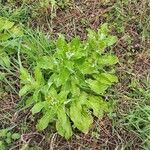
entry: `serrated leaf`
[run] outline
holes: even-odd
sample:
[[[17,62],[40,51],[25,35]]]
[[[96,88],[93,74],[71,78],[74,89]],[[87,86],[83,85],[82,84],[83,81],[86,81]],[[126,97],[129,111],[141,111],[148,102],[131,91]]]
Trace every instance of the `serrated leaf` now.
[[[20,89],[19,94],[20,97],[26,94],[32,90],[33,89],[32,86],[27,84],[27,85],[24,86]]]
[[[68,69],[64,67],[63,66],[60,70],[59,77],[60,80],[63,85],[68,79],[69,79],[70,73]]]
[[[54,61],[52,57],[50,56],[45,56],[38,58],[37,62],[37,66],[43,69],[53,69],[54,63]]]
[[[7,41],[10,37],[11,39],[11,34],[5,31],[6,32],[1,33],[0,36],[0,41]]]
[[[80,103],[79,104],[80,100],[79,102],[72,102],[72,103],[70,107],[70,117],[74,124],[78,129],[84,133],[88,133],[88,132],[93,121],[93,119],[91,115],[89,114],[84,110],[83,109]]]
[[[33,115],[40,112],[44,107],[45,106],[45,102],[39,102],[37,103],[32,107],[31,112],[32,110],[32,115]]]
[[[0,65],[4,66],[5,67],[10,68],[10,61],[9,56],[5,53],[0,53]]]
[[[108,36],[106,41],[105,41],[107,44],[107,46],[110,46],[116,43],[117,41],[117,37],[115,36]]]
[[[64,108],[59,108],[57,111],[57,116],[58,118],[56,122],[56,128],[59,134],[67,139],[69,139],[72,135],[73,134],[72,131],[71,125],[69,120],[68,116],[67,116],[65,111]]]
[[[103,23],[98,31],[98,34],[102,34],[107,35],[109,31],[108,24],[109,23],[104,23],[104,25]]]
[[[27,69],[26,69],[22,67],[20,69],[20,78],[21,82],[25,84],[30,83],[34,84],[33,83],[33,79],[30,75]]]
[[[108,106],[107,102],[103,101],[104,100],[100,97],[96,96],[89,96],[88,101],[86,103],[88,108],[92,108],[93,109],[93,113],[96,117],[101,118],[103,117],[104,111],[105,113],[107,109],[108,111]]]
[[[6,150],[6,148],[3,141],[0,140],[0,149],[2,150]]]
[[[112,65],[113,65],[117,63],[118,63],[118,59],[117,56],[113,55],[104,55],[100,57],[98,61],[98,64],[101,65],[109,65],[107,66]]]
[[[100,83],[99,81],[95,80],[88,79],[87,81],[86,79],[86,81],[91,89],[93,91],[98,94],[102,94],[107,90],[108,86],[107,84]]]
[[[13,133],[11,137],[13,140],[18,140],[20,138],[20,134],[18,133]]]
[[[1,129],[0,132],[0,137],[6,137],[7,133],[9,130],[10,129],[5,128],[7,129]]]
[[[80,89],[76,83],[75,84],[74,80],[72,80],[71,85],[71,91],[73,95],[73,98],[75,96],[79,96],[80,94]]]
[[[26,106],[25,107],[27,108],[31,106],[34,102],[34,100],[32,96],[30,96],[26,101]]]
[[[40,85],[40,84],[43,85],[44,83],[44,79],[40,68],[39,67],[35,67],[34,74],[36,82]]]
[[[59,51],[58,50],[58,55],[62,55],[63,56],[64,55],[66,50],[67,50],[67,42],[65,41],[65,37],[64,36],[60,34],[59,37],[56,42],[56,45]]]
[[[20,37],[24,35],[22,34],[24,34],[22,30],[19,26],[15,26],[11,28],[9,32],[10,32],[13,37]]]
[[[46,111],[46,112],[40,120],[39,120],[37,125],[36,126],[37,129],[41,131],[47,128],[48,124],[53,121],[54,121],[55,114],[54,110],[50,110]]]
[[[101,83],[110,85],[115,82],[118,82],[118,80],[117,76],[114,75],[109,73],[103,73],[95,75],[94,74],[95,79],[99,81]]]
[[[15,22],[11,22],[9,21],[5,18],[2,18],[1,16],[0,21],[0,30],[7,30],[13,27],[14,23]]]
[[[95,67],[93,67],[91,63],[87,61],[86,61],[81,65],[79,65],[79,69],[81,70],[82,74],[85,74],[83,75],[87,74],[91,74],[95,72],[96,71]]]

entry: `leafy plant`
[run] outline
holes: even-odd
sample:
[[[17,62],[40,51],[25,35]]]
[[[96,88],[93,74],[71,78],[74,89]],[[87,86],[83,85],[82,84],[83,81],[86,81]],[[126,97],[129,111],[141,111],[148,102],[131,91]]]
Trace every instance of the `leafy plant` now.
[[[23,33],[20,27],[14,24],[16,23],[12,22],[5,18],[1,17],[0,18],[0,65],[8,68],[10,67],[10,62],[9,55],[7,54],[12,54],[12,53],[14,50],[16,45],[18,45],[17,38],[22,36],[23,34]]]
[[[114,55],[110,53],[105,53],[105,48],[106,48],[112,45],[116,42],[117,38],[114,36],[109,35],[109,32],[107,24],[103,24],[97,33],[91,30],[88,31],[88,37],[87,41],[81,42],[79,38],[77,37],[71,40],[71,42],[66,42],[64,37],[61,34],[55,43],[56,47],[56,51],[52,55],[48,56],[42,56],[37,60],[37,64],[34,69],[34,73],[32,76],[28,71],[28,70],[22,67],[20,69],[20,76],[21,84],[24,85],[19,92],[20,96],[26,95],[26,105],[29,106],[34,105],[32,108],[32,114],[34,115],[40,112],[43,114],[42,118],[38,121],[37,128],[39,130],[43,130],[47,127],[49,123],[56,122],[56,128],[59,134],[67,139],[71,137],[73,133],[72,128],[75,127],[84,133],[87,133],[89,130],[93,121],[92,114],[98,118],[102,118],[104,113],[105,112],[109,111],[109,103],[103,100],[102,96],[105,96],[106,90],[114,83],[118,81],[117,77],[114,75],[114,71],[111,67],[118,62],[118,58]]]
[[[14,141],[19,139],[20,138],[20,134],[19,133],[15,133],[11,132],[9,128],[5,128],[7,129],[1,129],[0,132],[0,149],[5,150],[8,144],[12,143]]]

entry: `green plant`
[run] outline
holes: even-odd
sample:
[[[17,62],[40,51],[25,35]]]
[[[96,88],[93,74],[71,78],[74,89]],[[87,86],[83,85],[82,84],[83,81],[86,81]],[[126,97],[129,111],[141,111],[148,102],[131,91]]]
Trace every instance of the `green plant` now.
[[[8,144],[10,144],[14,141],[19,139],[20,138],[20,134],[18,133],[13,133],[12,130],[11,132],[9,128],[5,128],[7,129],[1,129],[0,132],[0,149],[5,150]]]
[[[127,109],[118,110],[117,108],[117,117],[119,117],[119,119],[115,120],[116,114],[115,115],[113,118],[115,122],[115,128],[118,127],[122,129],[124,128],[125,129],[135,135],[138,140],[142,140],[141,141],[140,147],[145,150],[149,150],[150,145],[150,100],[149,102],[150,96],[150,82],[149,78],[145,81],[146,80],[139,81],[134,78],[136,77],[134,77],[129,85],[130,92],[123,96],[128,99],[126,101],[127,105],[125,108]],[[134,144],[132,142],[134,141],[130,141],[130,145]]]
[[[0,17],[0,66],[6,67],[9,68],[10,66],[10,60],[9,55],[11,55],[14,51],[15,47],[19,45],[18,44],[17,38],[22,36],[23,35],[23,31],[22,30],[19,26],[15,25],[15,23],[10,21],[7,19],[3,17]]]
[[[87,41],[83,42],[77,37],[72,40],[73,41],[67,43],[61,34],[58,39],[55,43],[56,47],[56,51],[52,55],[48,56],[43,56],[37,60],[37,64],[34,69],[34,75],[30,74],[27,69],[26,69],[21,66],[20,70],[20,74],[21,84],[24,85],[19,92],[20,96],[26,95],[27,100],[26,103],[27,106],[34,105],[32,108],[32,114],[34,115],[37,113],[42,112],[43,116],[38,122],[37,127],[38,130],[43,130],[47,127],[49,123],[56,122],[56,128],[59,134],[67,139],[71,137],[73,133],[72,130],[72,126],[77,128],[84,133],[87,133],[93,121],[92,112],[95,117],[102,118],[103,114],[109,110],[109,103],[103,100],[102,96],[105,96],[106,90],[114,83],[118,81],[117,77],[114,75],[114,71],[111,66],[118,62],[118,58],[114,55],[110,53],[105,53],[105,48],[106,48],[114,44],[117,40],[115,36],[111,36],[108,32],[109,32],[107,24],[103,24],[97,33],[91,30],[88,30],[88,37]]]

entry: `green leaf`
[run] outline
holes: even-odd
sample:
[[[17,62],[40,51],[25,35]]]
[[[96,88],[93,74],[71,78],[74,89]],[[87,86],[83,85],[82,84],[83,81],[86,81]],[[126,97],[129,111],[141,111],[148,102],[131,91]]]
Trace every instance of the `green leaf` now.
[[[32,86],[27,84],[27,85],[24,86],[20,89],[19,94],[20,97],[26,94],[32,90],[33,89]]]
[[[35,67],[34,73],[36,82],[39,84],[44,84],[44,79],[40,68],[39,67]]]
[[[71,125],[69,120],[68,116],[67,116],[65,111],[64,108],[60,108],[57,110],[57,114],[58,120],[56,122],[56,128],[59,134],[67,139],[69,139],[72,135],[73,134],[72,131]]]
[[[93,121],[93,119],[91,115],[83,109],[80,103],[79,104],[80,100],[79,102],[72,102],[70,108],[70,117],[74,124],[78,129],[84,133],[88,133],[90,127]]]
[[[93,110],[94,115],[99,118],[102,118],[105,111],[106,113],[108,110],[108,103],[104,101],[101,97],[95,96],[89,96],[88,101],[86,103],[88,108],[92,108]]]
[[[80,94],[80,89],[76,83],[75,84],[74,80],[72,80],[71,85],[71,92],[74,98],[74,96],[79,96]]]
[[[2,150],[6,150],[5,146],[3,141],[0,141],[0,149]]]
[[[11,35],[14,37],[19,37],[23,36],[24,33],[23,33],[22,29],[18,26],[14,26],[14,27],[10,29]]]
[[[0,71],[0,81],[4,80],[5,78],[5,73],[4,73]]]
[[[10,61],[9,56],[5,53],[0,53],[0,65],[4,66],[5,67],[10,68]]]
[[[9,130],[10,129],[5,128],[7,129],[1,129],[0,132],[0,137],[6,137],[7,133]]]
[[[59,74],[59,78],[62,84],[64,84],[69,78],[70,73],[68,69],[64,67],[62,68],[61,69]]]
[[[20,138],[20,134],[18,133],[13,133],[11,137],[13,140],[16,140]]]
[[[55,114],[54,110],[50,109],[52,110],[47,110],[46,112],[40,120],[39,119],[37,126],[36,124],[36,128],[40,131],[41,131],[47,128],[47,127],[49,123],[54,121]]]
[[[38,58],[37,62],[37,66],[43,69],[53,69],[54,65],[54,59],[50,56],[44,56],[39,58]]]
[[[94,80],[89,79],[87,80],[86,81],[91,89],[93,91],[98,94],[103,94],[108,87],[108,85],[103,83],[98,82],[100,81]]]
[[[117,38],[116,36],[108,36],[106,41],[105,39],[106,44],[107,42],[107,46],[110,46],[116,43],[118,39]]]
[[[34,101],[32,96],[30,96],[26,101],[26,106],[31,106],[32,105]]]
[[[33,106],[31,110],[33,115],[40,112],[44,107],[45,106],[45,102],[39,102],[37,103]]]
[[[98,31],[98,34],[102,34],[107,35],[109,31],[108,24],[109,23],[104,23],[104,25],[103,23]]]
[[[100,57],[98,61],[98,64],[101,65],[109,65],[107,66],[112,65],[113,65],[117,63],[118,63],[118,59],[117,56],[113,55],[104,55]]]
[[[100,73],[102,74],[94,75],[95,79],[101,83],[110,85],[115,82],[118,82],[118,80],[117,76],[114,75],[109,73]]]
[[[11,22],[9,21],[5,18],[0,17],[0,30],[7,30],[13,27],[14,23],[15,22]]]
[[[7,144],[10,144],[12,141],[12,139],[10,138],[6,138],[5,140]]]
[[[82,74],[90,74],[94,73],[96,69],[95,70],[95,66],[94,68],[91,63],[87,61],[86,61],[81,65],[79,65],[79,69],[81,70]]]
[[[23,68],[22,66],[20,69],[20,78],[21,82],[25,84],[30,83],[32,83],[33,85],[34,80],[33,79],[30,75],[27,69]]]
[[[67,46],[67,42],[65,41],[65,37],[64,36],[60,34],[58,40],[57,38],[56,44],[57,48],[63,52],[64,52],[65,49],[66,51]],[[62,52],[62,54],[63,54],[63,53]]]

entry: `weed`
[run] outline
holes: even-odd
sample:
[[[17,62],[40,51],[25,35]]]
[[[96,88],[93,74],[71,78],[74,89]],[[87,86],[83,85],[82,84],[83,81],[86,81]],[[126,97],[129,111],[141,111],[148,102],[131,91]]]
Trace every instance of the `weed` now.
[[[12,129],[7,128],[5,129],[1,129],[0,132],[0,149],[3,150],[7,149],[8,145],[15,141],[16,139],[17,141],[20,137],[20,134],[18,133],[14,133],[10,130]]]
[[[117,122],[117,127],[119,124],[119,126],[128,130],[129,130],[137,135],[142,142],[141,147],[147,150],[149,149],[150,145],[149,146],[150,141],[149,137],[150,133],[150,105],[149,100],[150,98],[149,91],[150,93],[149,80],[146,81],[145,84],[143,82],[143,86],[136,80],[134,79],[129,86],[131,91],[129,92],[127,96],[132,102],[128,103],[130,104],[129,108],[125,110],[120,112],[120,118]]]
[[[20,69],[20,77],[22,85],[24,85],[19,92],[20,96],[27,95],[28,98],[26,102],[28,106],[33,105],[32,112],[33,116],[37,113],[42,112],[43,116],[38,122],[37,127],[38,130],[44,130],[48,125],[50,123],[56,121],[56,128],[59,134],[67,139],[71,137],[73,133],[72,128],[72,121],[74,126],[84,133],[87,133],[93,121],[92,113],[91,110],[93,110],[93,114],[98,117],[102,119],[104,112],[109,111],[109,104],[103,100],[102,96],[104,96],[107,89],[114,83],[118,81],[117,77],[115,76],[111,66],[117,63],[118,61],[117,57],[113,54],[105,53],[106,48],[112,45],[117,41],[116,37],[108,34],[108,29],[107,24],[103,24],[97,33],[91,30],[88,31],[88,38],[86,42],[81,42],[79,38],[75,38],[67,43],[61,34],[58,39],[55,43],[56,47],[56,51],[52,55],[40,57],[37,61],[37,64],[34,69],[34,77],[28,73],[26,69],[22,67]]]

